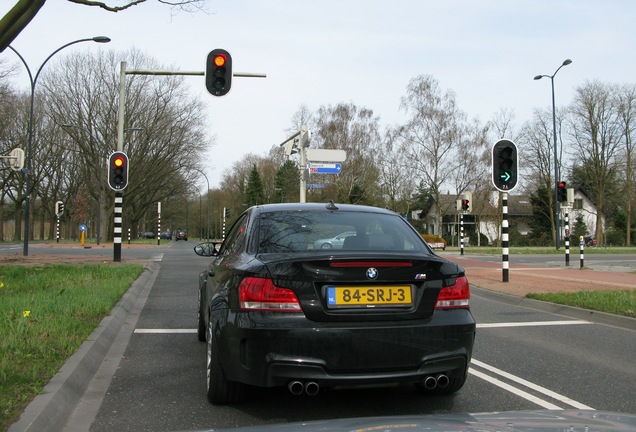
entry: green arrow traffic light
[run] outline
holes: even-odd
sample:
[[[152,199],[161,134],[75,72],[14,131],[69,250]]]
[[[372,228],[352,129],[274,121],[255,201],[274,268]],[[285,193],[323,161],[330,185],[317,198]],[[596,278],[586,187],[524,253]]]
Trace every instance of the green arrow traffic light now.
[[[518,162],[517,147],[512,141],[503,139],[496,142],[492,149],[492,180],[495,187],[502,192],[508,192],[515,188],[518,180]]]

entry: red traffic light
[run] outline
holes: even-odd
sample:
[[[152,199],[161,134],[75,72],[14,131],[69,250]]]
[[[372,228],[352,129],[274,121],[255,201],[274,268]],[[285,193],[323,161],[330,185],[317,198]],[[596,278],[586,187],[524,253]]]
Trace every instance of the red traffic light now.
[[[124,158],[121,156],[117,156],[119,157],[115,157],[113,161],[113,165],[118,168],[124,167],[123,166],[125,162]]]
[[[205,78],[207,91],[214,96],[222,96],[228,93],[231,87],[232,75],[232,57],[225,49],[215,49],[209,53],[206,62],[206,67]]]
[[[214,59],[214,62],[215,66],[220,67],[224,66],[226,63],[226,56],[222,54],[218,54]]]

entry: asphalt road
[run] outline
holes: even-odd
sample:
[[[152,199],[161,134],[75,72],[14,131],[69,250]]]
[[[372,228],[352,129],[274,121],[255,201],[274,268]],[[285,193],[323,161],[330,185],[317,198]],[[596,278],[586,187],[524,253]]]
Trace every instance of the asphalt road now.
[[[233,406],[211,406],[205,397],[205,345],[197,340],[195,333],[198,273],[206,268],[208,259],[193,254],[194,241],[178,242],[136,253],[154,258],[159,268],[154,284],[141,307],[134,332],[121,348],[121,353],[107,358],[97,380],[67,426],[67,431],[87,430],[89,424],[91,431],[170,431],[363,416],[448,413],[581,408],[636,413],[636,370],[634,366],[636,332],[629,330],[565,317],[502,302],[484,290],[473,290],[471,304],[478,326],[473,362],[467,384],[455,396],[431,397],[419,395],[411,386],[330,391],[314,397],[294,397],[285,389],[258,391],[249,402]]]

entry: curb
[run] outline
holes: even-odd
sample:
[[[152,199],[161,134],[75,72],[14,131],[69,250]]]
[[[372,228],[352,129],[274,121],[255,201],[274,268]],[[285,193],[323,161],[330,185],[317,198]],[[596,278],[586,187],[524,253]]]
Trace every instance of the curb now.
[[[477,295],[493,300],[509,304],[533,309],[574,318],[636,331],[636,319],[597,311],[552,303],[504,293],[476,285],[471,284],[471,292]]]
[[[129,289],[111,311],[109,315],[102,320],[99,325],[88,337],[79,348],[64,364],[42,391],[27,407],[17,422],[9,427],[8,432],[35,431],[39,432],[58,431],[63,428],[102,362],[134,305],[137,298],[148,284],[153,285],[159,266],[154,262],[149,262],[139,278],[135,280]]]

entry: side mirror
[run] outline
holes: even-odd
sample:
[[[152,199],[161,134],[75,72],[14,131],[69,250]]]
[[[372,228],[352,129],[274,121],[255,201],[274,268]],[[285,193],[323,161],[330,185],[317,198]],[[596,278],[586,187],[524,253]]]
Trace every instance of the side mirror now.
[[[218,252],[216,248],[216,243],[210,242],[205,242],[199,244],[194,247],[194,251],[197,255],[202,256],[208,257],[217,256]]]

